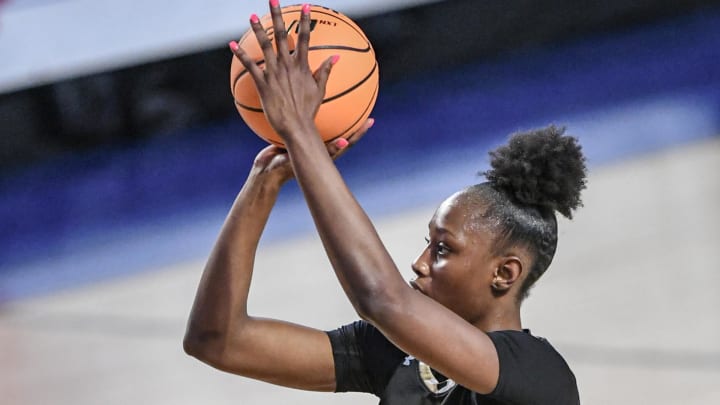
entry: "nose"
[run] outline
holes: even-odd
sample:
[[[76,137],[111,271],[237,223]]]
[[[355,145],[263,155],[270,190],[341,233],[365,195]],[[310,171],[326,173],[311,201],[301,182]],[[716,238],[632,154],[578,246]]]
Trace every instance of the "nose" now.
[[[411,265],[412,269],[418,277],[429,276],[430,271],[430,267],[428,262],[429,256],[429,249],[425,248],[417,258],[413,261]]]

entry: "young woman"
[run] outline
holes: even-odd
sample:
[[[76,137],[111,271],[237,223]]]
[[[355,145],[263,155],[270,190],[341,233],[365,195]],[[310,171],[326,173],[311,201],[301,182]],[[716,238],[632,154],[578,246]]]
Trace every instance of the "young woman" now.
[[[308,68],[309,7],[303,8],[296,52],[289,52],[278,0],[270,1],[277,52],[254,14],[249,21],[264,52],[266,67],[262,70],[232,41],[230,47],[255,80],[268,120],[285,141],[287,152],[272,145],[260,152],[229,214],[203,274],[183,342],[186,352],[221,370],[294,388],[327,391],[362,391],[377,394],[383,404],[579,404],[575,378],[566,363],[547,341],[521,328],[520,306],[529,289],[550,265],[557,241],[556,211],[569,218],[580,203],[580,192],[585,186],[585,163],[577,141],[554,126],[513,136],[507,145],[492,152],[492,169],[485,174],[487,182],[458,191],[441,204],[429,222],[428,245],[411,265],[417,277],[405,283],[370,221],[344,183],[332,160],[358,140],[373,123],[370,119],[357,135],[324,145],[312,121],[323,98],[326,80],[337,57],[327,59],[315,73]],[[332,266],[348,298],[363,320],[326,332],[275,320],[257,318],[247,315],[246,305],[256,247],[282,184],[294,176],[299,182]]]

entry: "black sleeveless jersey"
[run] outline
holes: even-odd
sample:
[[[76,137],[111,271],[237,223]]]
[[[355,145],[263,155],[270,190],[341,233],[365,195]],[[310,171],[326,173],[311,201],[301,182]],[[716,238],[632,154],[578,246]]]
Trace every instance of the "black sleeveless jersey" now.
[[[497,350],[500,368],[499,380],[493,392],[483,395],[458,386],[426,365],[403,352],[386,339],[378,329],[362,320],[329,332],[335,364],[336,392],[365,392],[374,394],[380,398],[380,405],[494,405],[498,404],[527,405],[579,405],[579,396],[574,375],[564,360],[545,339],[533,336],[529,331],[498,331],[488,333]]]

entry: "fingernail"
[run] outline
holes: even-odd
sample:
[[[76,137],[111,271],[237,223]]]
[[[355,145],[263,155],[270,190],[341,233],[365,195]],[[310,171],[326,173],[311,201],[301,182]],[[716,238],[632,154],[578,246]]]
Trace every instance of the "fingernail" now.
[[[278,7],[279,5],[279,0],[270,0],[270,6],[273,7]]]
[[[336,142],[336,146],[341,149],[343,149],[348,146],[349,142],[345,139],[343,138],[339,138]]]
[[[340,55],[333,55],[331,59],[331,65],[333,65],[337,63],[340,58]]]
[[[368,121],[368,128],[370,128],[374,125],[375,121],[374,118],[369,118]]]
[[[306,3],[302,7],[302,14],[309,14],[310,12],[310,5]]]
[[[252,14],[250,18],[251,23],[256,24],[259,22],[259,19],[257,15],[256,14]]]
[[[230,41],[228,45],[232,51],[237,51],[238,47],[238,46],[237,42],[233,40],[234,41]]]

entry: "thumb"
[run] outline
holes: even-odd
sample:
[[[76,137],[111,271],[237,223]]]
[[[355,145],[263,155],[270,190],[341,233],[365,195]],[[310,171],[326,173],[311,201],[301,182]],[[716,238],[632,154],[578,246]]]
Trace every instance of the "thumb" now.
[[[339,55],[334,55],[324,61],[323,63],[316,71],[313,75],[317,83],[319,88],[324,96],[328,78],[333,66],[337,63],[340,57]]]
[[[276,156],[284,152],[284,150],[278,147],[273,145],[269,145],[260,151],[256,156],[253,164],[257,167],[264,168],[268,166],[274,158]]]

